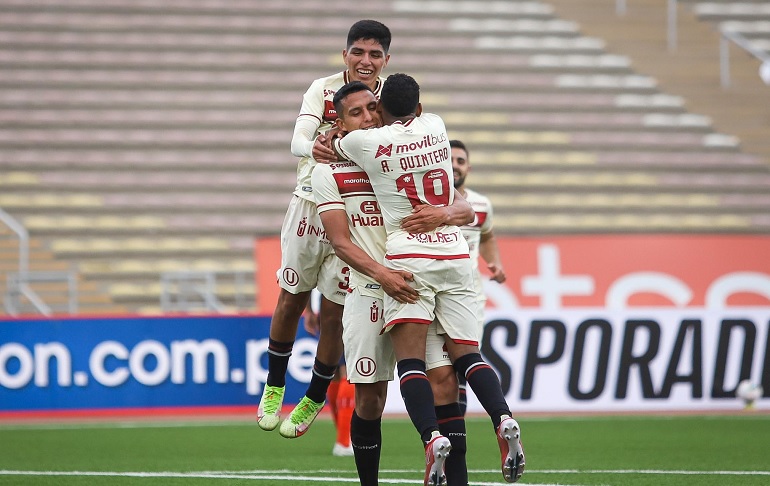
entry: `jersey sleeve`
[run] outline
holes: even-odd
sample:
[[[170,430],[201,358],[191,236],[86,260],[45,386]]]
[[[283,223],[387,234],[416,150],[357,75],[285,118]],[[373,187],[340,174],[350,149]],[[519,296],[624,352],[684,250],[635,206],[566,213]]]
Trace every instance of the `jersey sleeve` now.
[[[323,90],[323,84],[321,78],[313,82],[303,96],[303,101],[295,125],[291,143],[291,150],[292,154],[298,157],[312,157],[312,147],[319,128],[322,122],[324,105]]]
[[[313,81],[313,82],[303,96],[303,99],[298,118],[308,117],[315,118],[320,126],[323,118],[324,108],[324,78],[320,78]]]
[[[331,168],[328,164],[317,164],[312,173],[312,178],[313,194],[317,207],[318,213],[333,209],[340,209],[344,210],[345,206]]]
[[[367,130],[358,130],[346,134],[343,138],[334,140],[335,146],[339,154],[345,159],[354,162],[365,170],[367,169],[366,164],[366,160],[364,156],[364,148],[367,132]]]
[[[486,202],[486,206],[487,212],[486,217],[480,229],[481,234],[487,234],[493,231],[493,210],[491,202],[487,198]]]

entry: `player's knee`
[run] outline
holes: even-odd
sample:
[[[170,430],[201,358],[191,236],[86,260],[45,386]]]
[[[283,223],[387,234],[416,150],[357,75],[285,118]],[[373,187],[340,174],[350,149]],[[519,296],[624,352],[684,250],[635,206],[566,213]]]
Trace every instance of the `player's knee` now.
[[[444,366],[432,369],[427,372],[428,377],[430,381],[434,396],[434,401],[436,405],[442,405],[457,402],[458,398],[458,384],[455,369],[451,366]]]
[[[387,387],[378,387],[377,384],[357,384],[355,392],[355,408],[356,412],[362,419],[373,420],[381,417],[385,407]]]

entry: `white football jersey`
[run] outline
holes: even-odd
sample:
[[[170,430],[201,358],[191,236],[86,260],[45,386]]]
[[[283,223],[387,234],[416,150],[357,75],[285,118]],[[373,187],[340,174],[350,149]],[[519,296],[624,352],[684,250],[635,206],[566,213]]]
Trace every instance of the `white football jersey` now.
[[[316,135],[324,133],[330,129],[337,118],[333,103],[333,99],[336,91],[349,82],[350,80],[347,70],[331,76],[317,79],[312,83],[304,95],[302,105],[297,119],[308,118],[317,123]],[[316,162],[312,157],[301,157],[298,163],[297,172],[297,184],[293,194],[313,202],[311,175]],[[380,76],[374,93],[378,100],[384,79]]]
[[[429,204],[435,206],[447,206],[452,203],[454,196],[451,155],[451,149],[443,120],[438,115],[425,113],[404,123],[398,122],[381,128],[355,131],[335,141],[338,152],[347,159],[354,161],[366,171],[369,176],[382,212],[387,234],[386,259],[414,258],[452,259],[468,257],[468,246],[458,226],[442,226],[428,233],[410,234],[400,228],[400,222],[412,212],[413,207],[420,204]]]
[[[492,231],[492,206],[490,200],[486,197],[472,190],[466,188],[465,199],[473,208],[475,212],[475,217],[473,222],[467,225],[461,227],[462,233],[468,244],[472,264],[474,271],[474,284],[479,293],[483,295],[483,289],[479,267],[479,251],[481,235],[486,234]]]
[[[359,166],[352,162],[341,162],[330,164],[317,164],[312,175],[313,191],[319,214],[332,209],[341,209],[346,211],[352,241],[378,263],[384,262],[386,234],[382,215],[368,175]],[[351,269],[350,288],[359,288],[361,293],[382,299],[383,293],[380,284],[368,276]]]

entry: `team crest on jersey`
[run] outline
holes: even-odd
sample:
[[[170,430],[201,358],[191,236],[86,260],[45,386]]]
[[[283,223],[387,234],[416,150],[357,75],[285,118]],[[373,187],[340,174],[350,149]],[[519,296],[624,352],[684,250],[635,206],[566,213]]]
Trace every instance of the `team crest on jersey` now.
[[[368,200],[361,203],[360,208],[361,212],[365,214],[380,214],[379,207],[377,201]]]
[[[307,218],[303,217],[299,223],[298,225],[297,232],[297,236],[301,237],[305,234],[307,227]]]
[[[370,318],[371,322],[376,323],[380,319],[382,312],[382,311],[379,307],[376,302],[373,302],[370,308]]]
[[[336,120],[338,116],[334,107],[333,101],[329,100],[325,100],[324,105],[324,109],[323,120],[326,122],[332,122]]]
[[[362,357],[355,363],[356,370],[360,375],[365,376],[369,376],[373,375],[376,371],[376,361],[369,357]]]
[[[375,157],[375,159],[381,157],[381,156],[390,157],[392,153],[392,144],[386,145],[388,146],[379,145]]]

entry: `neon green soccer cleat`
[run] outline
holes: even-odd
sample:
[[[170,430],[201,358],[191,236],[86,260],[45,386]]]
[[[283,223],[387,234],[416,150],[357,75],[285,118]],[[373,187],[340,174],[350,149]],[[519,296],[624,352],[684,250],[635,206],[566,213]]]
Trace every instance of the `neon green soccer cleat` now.
[[[284,438],[296,438],[302,436],[309,428],[324,406],[325,402],[316,403],[305,396],[301,400],[298,405],[294,408],[289,416],[281,425],[279,432]]]
[[[285,391],[285,387],[278,387],[270,386],[266,384],[259,405],[257,415],[258,424],[263,430],[272,431],[277,427],[280,421],[280,413],[282,406]]]

